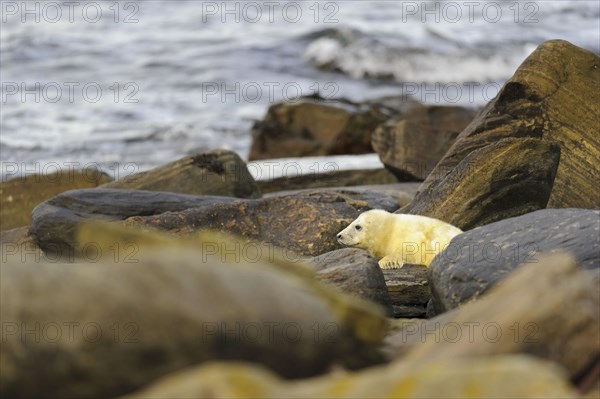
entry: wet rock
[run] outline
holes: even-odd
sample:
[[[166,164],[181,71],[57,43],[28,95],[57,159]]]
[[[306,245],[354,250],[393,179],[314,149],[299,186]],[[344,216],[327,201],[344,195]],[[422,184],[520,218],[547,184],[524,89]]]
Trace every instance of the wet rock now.
[[[464,233],[454,238],[449,247],[435,258],[429,269],[434,311],[438,313],[455,308],[464,303],[479,297],[523,263],[537,263],[542,252],[566,251],[574,255],[579,265],[589,270],[600,270],[600,211],[577,209],[546,209],[483,226]]]
[[[0,349],[0,396],[5,397],[116,397],[135,390],[168,373],[210,360],[247,360],[261,364],[286,377],[305,377],[324,372],[333,362],[345,364],[348,357],[356,363],[361,353],[373,354],[372,346],[382,338],[385,331],[385,320],[374,305],[348,297],[313,280],[309,282],[298,274],[288,273],[262,261],[250,262],[245,259],[232,263],[172,240],[172,246],[153,248],[144,240],[131,242],[139,246],[133,256],[114,260],[114,251],[93,262],[77,264],[47,263],[5,263],[0,270],[1,320],[3,328],[3,343]],[[113,235],[100,234],[92,237],[100,248],[108,248]],[[149,242],[168,241],[166,237],[149,238]],[[361,365],[370,364],[371,358],[367,357]],[[50,357],[53,367],[46,365]]]
[[[425,317],[427,304],[431,297],[427,276],[428,273],[427,268],[422,265],[412,265],[408,264],[399,269],[389,269],[383,270],[385,280],[393,308],[393,316],[399,318],[420,318]]]
[[[438,162],[446,153],[453,143],[458,135],[473,119],[476,111],[456,106],[418,106],[399,117],[393,118],[382,124],[375,130],[372,136],[372,146],[386,167],[400,179],[405,179],[409,176],[422,180],[426,178]]]
[[[337,100],[326,100],[316,97],[305,97],[294,103],[279,103],[270,107],[263,121],[257,123],[253,129],[253,139],[248,160],[293,157],[343,154],[360,154],[373,152],[371,145],[371,133],[376,127],[394,114],[394,110],[380,104],[360,104],[341,99]]]
[[[195,195],[206,195],[229,196],[243,198],[256,198],[261,196],[258,187],[243,161],[235,152],[224,150],[215,150],[208,152],[186,157],[171,163],[143,172],[132,175],[120,180],[102,185],[106,188],[111,188],[168,192]]]
[[[427,321],[417,322],[410,328],[406,326],[399,333],[386,338],[387,352],[391,358],[397,358],[408,363],[420,363],[452,358],[476,358],[512,353],[525,353],[556,362],[562,365],[574,381],[585,375],[600,355],[600,331],[597,327],[600,323],[598,287],[598,276],[592,279],[588,271],[577,266],[574,258],[560,253],[539,258],[537,263],[524,264],[513,272],[504,280],[479,299]]]
[[[380,304],[386,308],[391,312],[390,299],[383,274],[378,264],[376,259],[371,256],[364,250],[351,248],[345,248],[338,250],[326,253],[313,258],[312,263],[317,271],[315,277],[321,281],[336,287],[342,291],[360,298],[372,301]]]
[[[127,397],[144,399],[191,398],[209,396],[213,398],[250,398],[254,399],[323,397],[334,398],[462,398],[470,397],[485,398],[513,397],[524,398],[577,398],[578,394],[566,381],[565,373],[556,365],[527,356],[516,355],[482,359],[440,361],[411,367],[401,364],[379,367],[357,373],[334,373],[325,377],[294,382],[282,381],[261,367],[243,363],[216,363],[171,374],[148,387]]]
[[[369,185],[390,184],[397,183],[398,179],[391,173],[385,169],[367,169],[363,170],[346,170],[324,173],[319,173],[288,177],[284,177],[268,180],[257,181],[258,186],[263,194],[281,191],[335,187],[344,187],[362,185]]]
[[[465,230],[546,208],[561,155],[559,145],[532,138],[504,139],[471,152],[437,184],[418,194],[410,205],[401,209],[398,213],[407,213],[427,216],[439,219]]]
[[[415,201],[417,205],[427,200],[463,160],[474,151],[508,137],[534,137],[549,142],[559,143],[561,151],[561,160],[548,204],[549,208],[600,208],[600,200],[597,189],[600,185],[600,137],[598,133],[598,121],[600,117],[600,91],[596,90],[600,82],[600,58],[596,55],[560,39],[543,43],[528,57],[502,89],[496,98],[489,103],[466,129],[461,133],[452,147],[428,177]]]
[[[354,192],[349,190],[339,191],[316,190],[294,194],[264,198],[256,200],[237,200],[233,202],[210,202],[182,211],[165,213],[153,216],[138,216],[127,219],[124,223],[129,226],[165,230],[174,235],[185,237],[203,229],[215,230],[243,237],[247,239],[266,242],[287,249],[304,256],[316,256],[320,254],[342,248],[336,239],[337,233],[364,211],[375,208],[390,210],[397,209],[398,204],[392,197],[386,194],[366,191]]]
[[[110,177],[96,169],[81,170],[83,171],[65,170],[46,175],[38,174],[14,178],[0,184],[0,230],[8,230],[27,225],[31,222],[31,211],[39,204],[50,198],[65,191],[81,188],[92,188],[109,181]]]
[[[63,193],[41,204],[35,208],[32,214],[32,223],[30,229],[30,234],[36,243],[47,253],[52,253],[69,258],[79,253],[75,237],[76,228],[79,223],[87,219],[121,220],[138,215],[153,215],[162,213],[179,211],[208,203],[219,203],[232,202],[234,198],[205,196],[203,197],[161,192],[153,192],[138,190],[129,190],[98,188],[83,190],[74,190]]]

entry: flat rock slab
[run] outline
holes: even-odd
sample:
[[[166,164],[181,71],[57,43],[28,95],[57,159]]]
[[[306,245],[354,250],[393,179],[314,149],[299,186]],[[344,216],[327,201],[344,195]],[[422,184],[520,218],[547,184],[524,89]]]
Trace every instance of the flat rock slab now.
[[[75,238],[77,225],[86,219],[123,220],[131,216],[142,215],[153,215],[162,213],[179,211],[204,204],[230,202],[235,199],[227,197],[195,196],[162,192],[99,188],[95,189],[72,190],[63,193],[37,206],[32,213],[32,223],[30,229],[30,235],[34,240],[44,251],[68,257],[78,253],[77,243]]]
[[[311,263],[315,268],[316,272],[315,277],[321,281],[336,287],[342,291],[354,296],[381,304],[391,312],[390,302],[390,298],[383,273],[376,260],[364,250],[352,248],[345,248],[320,255],[312,259]]]
[[[483,226],[464,233],[454,238],[448,248],[434,259],[429,268],[429,280],[433,297],[433,311],[439,313],[455,308],[464,303],[477,298],[523,263],[537,263],[540,253],[549,252],[566,251],[572,254],[583,268],[597,271],[600,267],[600,211],[577,209],[546,209]]]
[[[393,316],[399,318],[418,318],[425,317],[427,304],[431,297],[427,276],[428,272],[427,267],[420,265],[413,265],[407,264],[399,269],[389,269],[383,270],[383,273],[393,308]]]
[[[354,192],[350,190],[332,191],[322,191],[316,190],[297,194],[250,200],[239,200],[232,202],[210,203],[178,212],[171,212],[153,216],[138,216],[127,219],[124,223],[129,226],[165,230],[176,236],[187,236],[203,229],[216,230],[250,239],[269,243],[292,251],[300,255],[313,257],[343,247],[336,240],[336,234],[354,220],[360,213],[373,208],[393,210],[398,208],[398,204],[390,195],[366,191]]]
[[[346,190],[331,192],[310,191],[297,194],[253,200],[237,199],[231,197],[199,196],[137,190],[94,189],[90,190],[75,190],[64,193],[38,206],[34,211],[30,234],[38,245],[45,251],[70,256],[77,255],[79,250],[75,235],[78,224],[88,219],[121,220],[127,225],[137,227],[150,227],[168,231],[177,236],[187,236],[203,229],[216,230],[270,243],[301,255],[312,256],[341,248],[334,236],[363,211],[376,208],[392,211],[400,206],[389,194],[365,191],[357,192]]]

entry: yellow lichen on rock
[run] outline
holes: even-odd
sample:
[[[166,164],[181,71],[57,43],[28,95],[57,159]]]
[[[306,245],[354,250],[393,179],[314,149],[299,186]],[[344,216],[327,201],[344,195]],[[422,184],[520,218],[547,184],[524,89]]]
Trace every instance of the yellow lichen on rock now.
[[[564,372],[554,364],[523,355],[512,355],[469,360],[457,359],[412,366],[401,361],[387,366],[382,366],[355,373],[341,373],[305,380],[288,382],[280,379],[258,366],[240,363],[215,363],[184,371],[161,379],[152,385],[127,397],[131,399],[139,398],[150,399],[211,397],[216,398],[258,398],[262,399],[279,398],[379,398],[489,398],[508,397],[531,398],[578,398],[577,394],[569,384]]]

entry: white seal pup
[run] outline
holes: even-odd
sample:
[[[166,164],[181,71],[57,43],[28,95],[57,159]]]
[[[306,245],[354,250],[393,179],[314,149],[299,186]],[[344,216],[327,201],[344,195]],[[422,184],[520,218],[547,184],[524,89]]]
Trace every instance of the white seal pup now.
[[[347,227],[337,235],[338,242],[347,246],[357,247],[368,251],[375,257],[379,259],[379,264],[382,269],[391,269],[400,268],[405,264],[420,264],[429,266],[434,257],[448,246],[453,237],[462,233],[460,229],[442,221],[429,217],[414,215],[390,213],[384,210],[371,210],[363,213]]]

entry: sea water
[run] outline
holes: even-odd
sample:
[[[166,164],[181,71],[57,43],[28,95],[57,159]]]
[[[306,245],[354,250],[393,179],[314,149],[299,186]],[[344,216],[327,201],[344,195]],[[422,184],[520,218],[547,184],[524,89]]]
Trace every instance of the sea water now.
[[[599,1],[244,1],[176,1],[172,0],[130,1],[1,1],[0,74],[2,97],[0,144],[2,177],[98,166],[116,178],[165,163],[189,154],[216,148],[232,149],[246,159],[251,140],[250,130],[254,121],[262,118],[270,105],[279,101],[296,101],[298,96],[318,93],[327,100],[342,97],[357,101],[387,96],[411,96],[425,103],[479,107],[494,97],[502,84],[542,41],[562,38],[599,54],[600,16]],[[376,167],[377,161],[370,155],[367,164]]]

